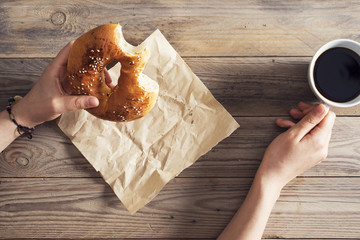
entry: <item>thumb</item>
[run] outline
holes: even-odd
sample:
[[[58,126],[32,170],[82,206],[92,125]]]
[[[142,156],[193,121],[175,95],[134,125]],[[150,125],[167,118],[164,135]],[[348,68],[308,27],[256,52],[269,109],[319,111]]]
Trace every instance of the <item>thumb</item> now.
[[[328,111],[328,108],[322,104],[315,106],[307,115],[306,115],[295,125],[290,129],[295,135],[296,136],[298,141],[299,141],[316,126],[321,122],[326,115]]]
[[[62,102],[58,104],[60,105],[61,104],[60,109],[61,109],[61,113],[69,111],[74,111],[74,110],[91,108],[96,107],[99,105],[99,101],[96,97],[92,96],[88,96],[80,95],[78,96],[65,96],[62,98]]]

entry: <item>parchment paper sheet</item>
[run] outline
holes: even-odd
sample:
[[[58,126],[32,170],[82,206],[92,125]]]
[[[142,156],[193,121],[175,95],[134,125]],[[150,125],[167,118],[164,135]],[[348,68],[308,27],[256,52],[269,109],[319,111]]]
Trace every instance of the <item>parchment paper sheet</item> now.
[[[142,118],[131,122],[119,123],[101,120],[82,110],[63,114],[58,121],[58,125],[96,170],[100,172],[105,181],[110,185],[115,193],[130,213],[134,213],[153,199],[168,182],[192,164],[202,155],[206,153],[220,141],[230,135],[239,125],[215,98],[172,47],[158,29],[142,43],[149,47],[151,55],[145,69],[144,73],[159,83],[160,91],[156,105],[149,114]]]

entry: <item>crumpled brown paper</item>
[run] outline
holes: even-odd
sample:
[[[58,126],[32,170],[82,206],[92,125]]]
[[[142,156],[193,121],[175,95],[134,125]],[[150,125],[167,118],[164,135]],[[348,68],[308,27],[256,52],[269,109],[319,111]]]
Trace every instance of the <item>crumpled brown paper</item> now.
[[[157,81],[160,87],[159,96],[156,104],[149,114],[142,118],[131,122],[119,123],[101,120],[82,110],[63,114],[58,121],[58,125],[96,170],[100,172],[105,181],[110,185],[115,193],[130,213],[134,213],[154,198],[164,186],[168,182],[192,164],[202,155],[206,153],[220,141],[230,135],[239,125],[215,98],[172,47],[159,30],[157,30],[142,43],[149,47],[151,55],[144,72],[148,76]]]

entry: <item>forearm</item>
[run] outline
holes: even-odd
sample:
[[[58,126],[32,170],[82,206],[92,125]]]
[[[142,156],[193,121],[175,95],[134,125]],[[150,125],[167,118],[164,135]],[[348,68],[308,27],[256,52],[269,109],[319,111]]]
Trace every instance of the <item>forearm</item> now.
[[[13,141],[19,136],[19,134],[16,129],[16,125],[10,120],[8,112],[4,111],[0,112],[0,151],[2,151]]]
[[[219,237],[218,240],[226,239],[227,240],[236,240],[261,239],[262,235],[271,212],[274,205],[280,194],[281,187],[272,184],[268,181],[261,177],[261,175],[257,175],[245,200],[240,208],[231,221]]]

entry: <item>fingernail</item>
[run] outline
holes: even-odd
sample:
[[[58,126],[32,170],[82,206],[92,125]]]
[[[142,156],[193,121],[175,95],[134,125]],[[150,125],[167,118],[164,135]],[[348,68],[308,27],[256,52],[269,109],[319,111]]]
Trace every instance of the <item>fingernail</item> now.
[[[99,100],[95,97],[90,97],[92,98],[88,98],[88,107],[95,107],[99,105]]]

